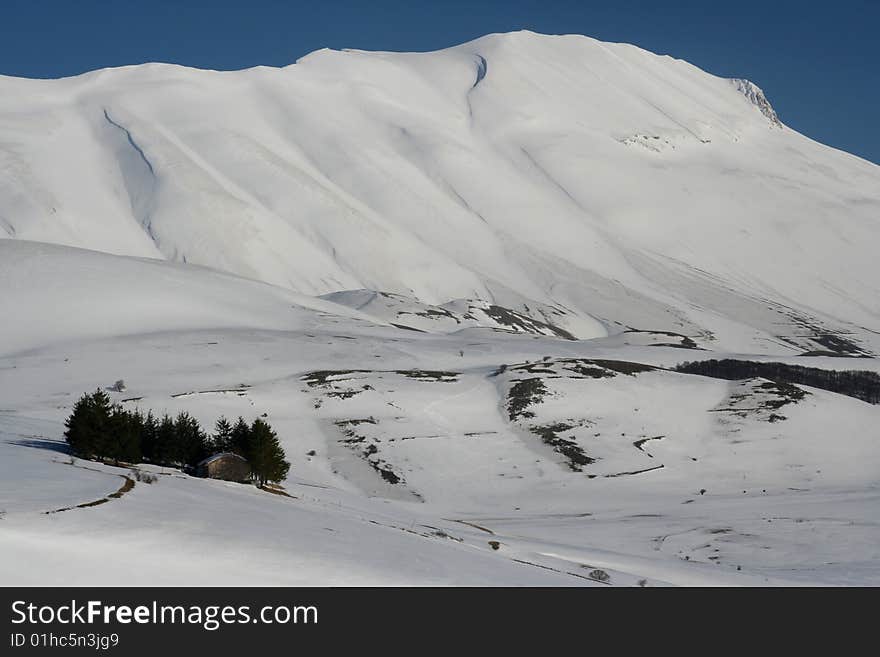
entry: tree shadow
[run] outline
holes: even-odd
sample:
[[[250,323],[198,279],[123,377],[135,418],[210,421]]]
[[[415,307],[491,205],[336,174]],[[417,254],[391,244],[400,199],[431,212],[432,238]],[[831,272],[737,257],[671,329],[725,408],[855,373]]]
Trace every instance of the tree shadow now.
[[[65,442],[54,440],[33,437],[6,441],[9,444],[36,449],[40,449],[67,454],[69,453],[69,447]]]

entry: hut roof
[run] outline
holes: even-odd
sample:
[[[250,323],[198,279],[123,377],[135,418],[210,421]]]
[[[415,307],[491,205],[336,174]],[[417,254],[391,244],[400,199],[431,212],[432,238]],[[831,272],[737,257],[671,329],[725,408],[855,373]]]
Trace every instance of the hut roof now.
[[[206,466],[214,462],[228,457],[239,460],[245,463],[248,461],[238,454],[231,452],[224,452],[222,453],[218,453],[206,458],[200,462],[199,462],[197,467]]]

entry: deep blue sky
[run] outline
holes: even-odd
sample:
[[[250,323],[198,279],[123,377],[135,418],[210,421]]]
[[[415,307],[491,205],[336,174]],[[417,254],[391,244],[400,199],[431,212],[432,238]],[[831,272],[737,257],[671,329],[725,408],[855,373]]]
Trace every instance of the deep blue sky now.
[[[880,63],[880,0],[656,0],[448,0],[432,2],[393,0],[315,0],[308,2],[265,0],[0,0],[0,74],[31,77],[62,77],[104,67],[155,61],[170,62],[205,68],[235,69],[258,65],[285,65],[320,47],[390,50],[432,50],[456,44],[492,32],[526,29],[548,33],[579,33],[610,41],[621,41],[682,58],[717,75],[749,78],[762,87],[784,122],[813,138],[880,163],[880,75],[877,70]]]

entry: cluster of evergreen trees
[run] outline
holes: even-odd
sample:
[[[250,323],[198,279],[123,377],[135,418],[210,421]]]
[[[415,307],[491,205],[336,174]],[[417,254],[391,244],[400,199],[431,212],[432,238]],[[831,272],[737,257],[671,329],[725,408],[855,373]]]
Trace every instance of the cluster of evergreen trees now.
[[[880,404],[880,375],[871,371],[845,370],[833,370],[795,365],[776,362],[760,362],[744,360],[727,359],[717,360],[709,360],[683,363],[675,367],[675,371],[731,380],[740,380],[759,377],[791,384],[801,384],[846,395],[874,404]]]
[[[276,434],[268,423],[258,417],[250,426],[240,416],[234,425],[222,417],[216,421],[214,435],[208,435],[194,418],[183,411],[174,418],[166,414],[159,418],[149,411],[145,414],[139,410],[130,411],[112,403],[108,395],[100,389],[79,398],[66,422],[65,437],[73,452],[79,457],[129,463],[147,462],[161,466],[192,468],[212,453],[233,452],[245,458],[250,464],[254,480],[260,485],[283,480],[290,468]]]

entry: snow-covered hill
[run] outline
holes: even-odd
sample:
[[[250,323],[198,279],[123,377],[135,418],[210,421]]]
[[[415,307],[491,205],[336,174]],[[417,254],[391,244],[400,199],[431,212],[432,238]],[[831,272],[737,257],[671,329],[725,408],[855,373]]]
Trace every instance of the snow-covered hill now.
[[[456,299],[439,306],[423,303],[410,297],[394,294],[369,290],[350,290],[324,295],[324,299],[360,311],[377,320],[387,322],[397,327],[429,332],[450,332],[470,327],[480,327],[503,331],[555,336],[570,339],[577,339],[571,333],[550,323],[564,317],[566,313],[562,309],[537,306],[519,312],[477,299]],[[537,319],[526,313],[542,317]]]
[[[338,321],[375,323],[371,318],[338,305],[269,285],[202,268],[139,258],[123,257],[44,243],[0,240],[0,298],[4,312],[0,354],[5,355],[55,343],[122,335],[184,329],[239,327],[285,330],[305,329],[321,316],[339,316]]]
[[[155,64],[99,71],[55,81],[0,78],[0,235],[204,265],[313,295],[362,289],[401,294],[432,306],[468,298],[518,311],[587,339],[628,327],[703,336],[722,349],[771,353],[823,349],[824,334],[845,334],[852,349],[879,352],[876,247],[880,237],[880,171],[872,164],[814,142],[780,124],[762,91],[749,81],[720,79],[680,60],[581,36],[549,36],[522,32],[492,35],[443,51],[415,54],[320,50],[287,67],[218,72]],[[560,312],[549,323],[546,309]]]
[[[11,310],[0,325],[0,583],[215,583],[219,568],[228,584],[566,584],[585,585],[871,583],[880,582],[878,495],[880,407],[840,393],[757,378],[728,381],[672,371],[677,363],[719,356],[675,335],[636,332],[591,341],[474,326],[432,333],[373,322],[357,310],[201,268],[23,241],[1,243],[0,307]],[[111,394],[116,403],[161,413],[189,412],[208,428],[217,416],[266,417],[278,432],[292,466],[283,497],[242,485],[202,480],[147,464],[138,467],[159,474],[156,483],[139,482],[130,470],[71,458],[62,439],[63,421],[81,392],[109,386],[122,377],[128,388]],[[792,357],[784,362],[833,369],[880,370],[877,358]],[[241,552],[260,553],[259,566],[241,567]]]
[[[525,32],[490,36],[443,51],[418,54],[318,51],[291,66],[220,73],[158,64],[106,70],[54,82],[0,78],[0,235],[0,349],[0,584],[204,584],[299,584],[500,584],[511,585],[880,584],[880,404],[880,282],[875,261],[880,235],[879,167],[813,142],[783,125],[762,91],[750,81],[718,79],[684,62],[578,36],[552,37]],[[191,414],[208,428],[218,416],[269,419],[292,465],[282,495],[139,463],[158,480],[150,484],[128,469],[72,458],[63,441],[63,422],[78,396],[123,378],[128,388],[108,393],[126,408]],[[828,371],[861,370],[857,379]]]

